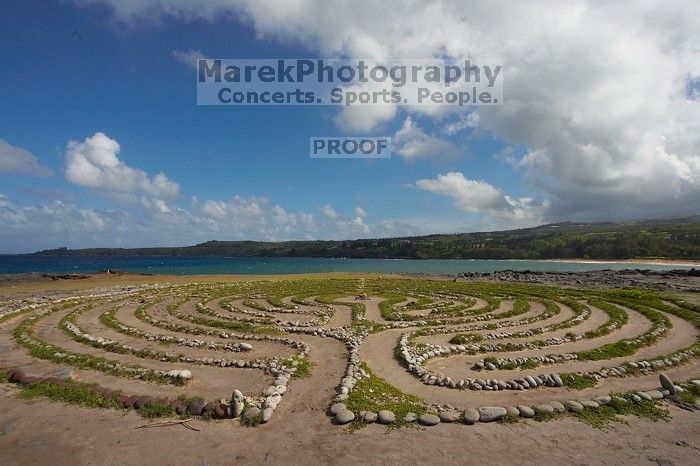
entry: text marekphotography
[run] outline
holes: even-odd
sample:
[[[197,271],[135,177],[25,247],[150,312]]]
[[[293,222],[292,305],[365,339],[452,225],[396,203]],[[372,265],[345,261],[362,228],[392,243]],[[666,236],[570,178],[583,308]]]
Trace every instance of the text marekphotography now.
[[[448,61],[437,59],[414,60],[326,59],[200,59],[197,63],[197,105],[341,105],[345,106],[366,105],[439,105],[463,106],[503,104],[503,63],[499,60],[473,61],[469,59]]]

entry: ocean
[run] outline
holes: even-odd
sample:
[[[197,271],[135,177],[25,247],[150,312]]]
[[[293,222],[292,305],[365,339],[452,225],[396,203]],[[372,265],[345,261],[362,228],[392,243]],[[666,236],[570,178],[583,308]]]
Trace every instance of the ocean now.
[[[634,263],[630,262],[578,262],[526,260],[444,260],[434,259],[426,260],[307,258],[250,258],[205,256],[201,257],[137,256],[91,256],[77,257],[0,255],[0,274],[11,274],[33,272],[58,273],[86,273],[109,269],[140,273],[175,275],[220,274],[260,275],[330,272],[420,273],[453,274],[468,272],[492,272],[505,269],[523,271],[581,271],[603,269],[651,269],[655,270],[690,269],[692,265]]]

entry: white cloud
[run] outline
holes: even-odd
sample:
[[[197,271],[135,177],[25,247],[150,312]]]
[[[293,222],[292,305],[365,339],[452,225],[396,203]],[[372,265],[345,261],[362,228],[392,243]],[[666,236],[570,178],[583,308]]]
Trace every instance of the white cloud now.
[[[416,182],[416,187],[421,189],[452,198],[459,209],[471,213],[482,213],[511,220],[512,224],[528,225],[542,223],[546,215],[549,206],[547,202],[539,202],[531,198],[515,198],[508,195],[501,190],[484,181],[467,179],[461,172],[450,172],[443,175],[438,175],[436,179],[421,179]]]
[[[55,201],[23,207],[0,193],[0,253],[18,253],[65,246],[74,248],[99,247],[179,246],[199,243],[213,239],[275,241],[298,239],[346,239],[406,235],[418,232],[414,227],[401,222],[386,219],[376,224],[367,224],[359,211],[351,218],[325,218],[319,221],[313,215],[303,211],[292,212],[264,198],[235,196],[227,201],[191,199],[191,205],[187,209],[167,204],[161,200],[144,197],[140,199],[141,209],[102,210],[81,208],[70,202]]]
[[[320,208],[321,213],[326,217],[330,219],[338,219],[338,214],[328,203]]]
[[[460,114],[457,120],[451,123],[446,124],[444,128],[445,133],[449,135],[453,135],[467,128],[477,128],[480,118],[479,114],[476,110],[466,114]]]
[[[184,50],[173,50],[172,54],[175,60],[180,63],[191,67],[198,70],[198,59],[208,59],[201,50],[191,49],[192,48]]]
[[[381,129],[381,125],[390,121],[394,118],[397,112],[397,106],[389,104],[380,104],[376,105],[360,105],[343,107],[334,120],[336,127],[345,133],[361,132],[370,133],[374,133]]]
[[[120,146],[116,140],[110,138],[103,133],[99,132],[81,142],[69,141],[65,159],[65,175],[67,180],[77,185],[87,187],[110,195],[130,197],[143,195],[160,199],[177,197],[180,193],[180,188],[178,184],[168,179],[166,175],[161,172],[152,177],[142,170],[130,167],[122,162],[118,157]]]
[[[410,160],[425,158],[451,158],[456,157],[459,153],[459,149],[451,143],[438,137],[426,133],[421,128],[417,126],[411,117],[407,117],[404,121],[403,125],[392,137],[392,146],[393,151],[405,159]]]
[[[27,175],[31,176],[42,177],[52,176],[53,172],[49,169],[39,164],[37,157],[25,149],[13,146],[3,139],[0,139],[0,173]]]
[[[358,207],[355,208],[354,213],[356,217],[358,217],[363,218],[367,216],[367,212],[362,208],[358,206]]]
[[[441,56],[478,59],[500,58],[504,60],[505,103],[498,107],[480,107],[478,126],[508,144],[528,149],[517,165],[524,175],[549,195],[553,213],[561,217],[591,217],[668,214],[686,210],[700,194],[700,107],[688,84],[700,78],[700,53],[697,46],[697,32],[700,28],[700,3],[694,1],[639,2],[634,0],[614,2],[577,1],[553,3],[549,1],[501,2],[450,0],[426,2],[384,1],[380,10],[368,3],[359,8],[352,2],[324,0],[299,0],[284,2],[269,0],[190,2],[183,0],[149,0],[126,2],[118,0],[79,0],[79,3],[110,3],[117,18],[128,21],[170,15],[185,19],[212,19],[234,14],[252,25],[259,37],[298,42],[321,56],[383,57],[390,58]],[[394,105],[341,110],[335,123],[348,129],[371,131],[397,116]],[[405,108],[441,120],[446,111],[444,107]],[[421,154],[419,147],[408,145],[403,154]],[[458,131],[465,122],[446,127],[447,134]]]

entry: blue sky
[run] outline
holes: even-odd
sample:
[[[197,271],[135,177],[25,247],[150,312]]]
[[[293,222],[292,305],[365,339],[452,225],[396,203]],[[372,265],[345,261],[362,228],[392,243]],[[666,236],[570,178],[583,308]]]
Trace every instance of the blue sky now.
[[[215,239],[254,239],[349,238],[510,228],[562,220],[593,220],[697,213],[688,199],[697,199],[700,168],[697,138],[686,135],[699,125],[695,94],[678,96],[698,74],[698,53],[692,46],[694,24],[680,15],[649,26],[647,10],[632,14],[626,35],[601,10],[591,17],[570,19],[587,25],[579,38],[560,31],[536,38],[525,28],[506,28],[512,36],[472,43],[467,31],[487,24],[458,22],[454,29],[465,33],[456,42],[454,33],[440,32],[460,2],[397,3],[394,23],[385,31],[343,2],[301,2],[297,7],[271,2],[232,2],[221,0],[198,6],[176,0],[160,2],[79,1],[43,2],[31,1],[6,4],[0,17],[0,134],[0,252],[22,252],[52,247],[180,245]],[[504,56],[506,101],[502,107],[432,114],[399,106],[387,115],[370,108],[359,109],[359,123],[344,118],[343,109],[331,106],[196,106],[195,69],[177,59],[178,52],[225,58],[275,58],[344,56],[433,56],[446,50],[448,55]],[[309,137],[347,134],[401,136],[397,153],[389,160],[321,160],[309,158]],[[671,75],[660,96],[647,95],[647,76],[638,76],[643,57],[657,57],[672,29],[680,51],[662,63],[682,78],[679,85]],[[119,166],[102,172],[103,182],[77,171],[104,145],[119,149],[110,154]],[[608,44],[612,40],[624,46],[640,43],[637,34],[650,43],[611,58]],[[617,94],[609,110],[600,107],[597,95],[612,88]],[[571,17],[566,7],[537,19],[544,22]],[[616,59],[622,83],[614,82],[605,64]],[[571,75],[579,65],[593,71],[585,83]],[[573,55],[582,54],[570,71],[556,59]],[[159,172],[174,186],[164,191],[154,185]],[[472,115],[474,123],[455,132],[447,129]],[[644,189],[661,176],[667,189]],[[634,115],[635,108],[650,108],[645,119]],[[412,20],[422,7],[426,20],[419,24]],[[429,34],[430,40],[411,42],[405,38]],[[606,52],[602,59],[584,50]],[[503,15],[518,15],[504,7]]]

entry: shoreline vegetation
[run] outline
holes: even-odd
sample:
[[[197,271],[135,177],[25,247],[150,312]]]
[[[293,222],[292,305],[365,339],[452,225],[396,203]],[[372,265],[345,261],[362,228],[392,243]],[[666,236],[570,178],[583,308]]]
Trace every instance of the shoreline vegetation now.
[[[700,264],[700,215],[682,218],[647,220],[614,223],[610,222],[580,223],[568,222],[544,225],[531,228],[503,231],[429,235],[425,236],[327,241],[321,240],[273,242],[241,241],[210,241],[192,246],[180,247],[113,248],[68,249],[64,247],[40,251],[27,255],[54,257],[107,256],[157,256],[194,257],[198,256],[286,258],[411,259],[540,260],[596,263],[617,262],[631,262],[657,264],[679,263],[685,265]]]

